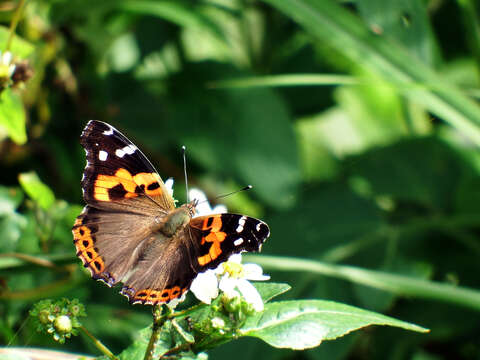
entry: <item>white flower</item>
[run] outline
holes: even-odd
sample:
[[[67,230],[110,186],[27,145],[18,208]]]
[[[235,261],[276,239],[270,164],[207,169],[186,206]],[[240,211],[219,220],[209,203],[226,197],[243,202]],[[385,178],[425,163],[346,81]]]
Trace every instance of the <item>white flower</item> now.
[[[193,188],[189,192],[189,199],[194,200],[195,198],[198,202],[198,205],[196,207],[196,215],[199,216],[214,214],[222,213],[226,213],[227,209],[225,205],[217,205],[212,209],[210,205],[204,192],[198,189]]]
[[[241,264],[241,254],[236,254],[231,256],[227,262],[221,264],[214,270],[209,270],[198,275],[194,280],[190,289],[198,299],[205,303],[210,304],[212,300],[218,296],[218,289],[222,290],[228,298],[232,299],[241,296],[245,299],[246,302],[252,305],[255,311],[263,311],[264,305],[260,295],[256,289],[248,280],[261,281],[267,280],[271,277],[263,274],[262,268],[256,264]]]
[[[0,50],[0,76],[10,78],[12,75],[15,69],[15,64],[12,63],[12,55],[13,54],[8,51],[2,54]]]

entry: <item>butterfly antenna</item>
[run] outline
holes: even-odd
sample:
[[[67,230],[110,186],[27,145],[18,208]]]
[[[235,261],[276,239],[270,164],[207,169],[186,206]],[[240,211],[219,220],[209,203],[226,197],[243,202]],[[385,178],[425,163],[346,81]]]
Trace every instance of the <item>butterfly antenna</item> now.
[[[186,190],[187,204],[189,201],[189,195],[188,180],[187,176],[186,159],[186,147],[184,146],[182,146],[182,152],[184,168],[184,174],[185,180]]]
[[[213,200],[218,200],[218,199],[226,197],[240,192],[252,189],[253,186],[252,185],[248,185],[243,188],[232,192],[215,197]]]

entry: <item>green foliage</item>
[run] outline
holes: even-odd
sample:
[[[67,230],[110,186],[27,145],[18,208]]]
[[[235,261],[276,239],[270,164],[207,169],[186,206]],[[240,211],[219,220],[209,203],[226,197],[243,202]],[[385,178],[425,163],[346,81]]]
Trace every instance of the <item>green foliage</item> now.
[[[80,180],[86,157],[77,140],[88,119],[106,120],[129,136],[148,156],[163,178],[175,177],[175,199],[186,201],[180,146],[186,145],[189,186],[202,188],[213,202],[224,202],[230,211],[258,217],[268,222],[272,232],[260,255],[244,255],[244,260],[261,264],[273,282],[254,283],[266,307],[257,314],[245,300],[220,295],[211,305],[201,304],[191,295],[173,312],[158,313],[154,325],[160,330],[152,355],[174,355],[186,359],[304,359],[475,359],[480,352],[477,336],[480,295],[478,273],[480,214],[480,108],[478,104],[480,74],[479,5],[471,0],[454,2],[365,0],[345,3],[331,0],[102,0],[43,0],[35,1],[6,1],[0,9],[0,341],[11,346],[59,349],[67,353],[104,354],[102,358],[143,359],[152,335],[151,307],[129,305],[118,292],[92,280],[75,255],[70,228],[83,207]],[[64,316],[72,320],[69,302],[56,297],[78,298],[89,314],[81,319],[85,336],[68,337],[80,329],[73,319],[71,332]],[[216,196],[241,188],[252,183],[253,190],[216,200]],[[36,332],[37,328],[58,340]]]
[[[15,93],[10,89],[3,92],[0,96],[0,126],[5,129],[9,137],[16,143],[20,145],[25,143],[27,141],[26,128],[26,117],[24,107],[19,95]]]

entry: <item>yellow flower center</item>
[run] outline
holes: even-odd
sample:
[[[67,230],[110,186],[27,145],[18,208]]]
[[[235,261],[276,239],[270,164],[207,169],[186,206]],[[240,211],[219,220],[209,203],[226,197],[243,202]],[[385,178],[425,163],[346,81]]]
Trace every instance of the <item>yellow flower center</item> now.
[[[228,261],[224,263],[223,264],[223,273],[229,275],[229,277],[238,279],[244,277],[244,270],[242,264],[234,262]]]

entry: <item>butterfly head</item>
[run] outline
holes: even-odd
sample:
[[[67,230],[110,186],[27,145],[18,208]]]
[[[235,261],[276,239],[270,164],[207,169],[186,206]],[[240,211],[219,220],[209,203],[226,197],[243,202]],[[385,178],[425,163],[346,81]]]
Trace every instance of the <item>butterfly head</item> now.
[[[181,206],[186,208],[190,217],[193,217],[196,213],[196,207],[198,204],[198,199],[195,199]]]

